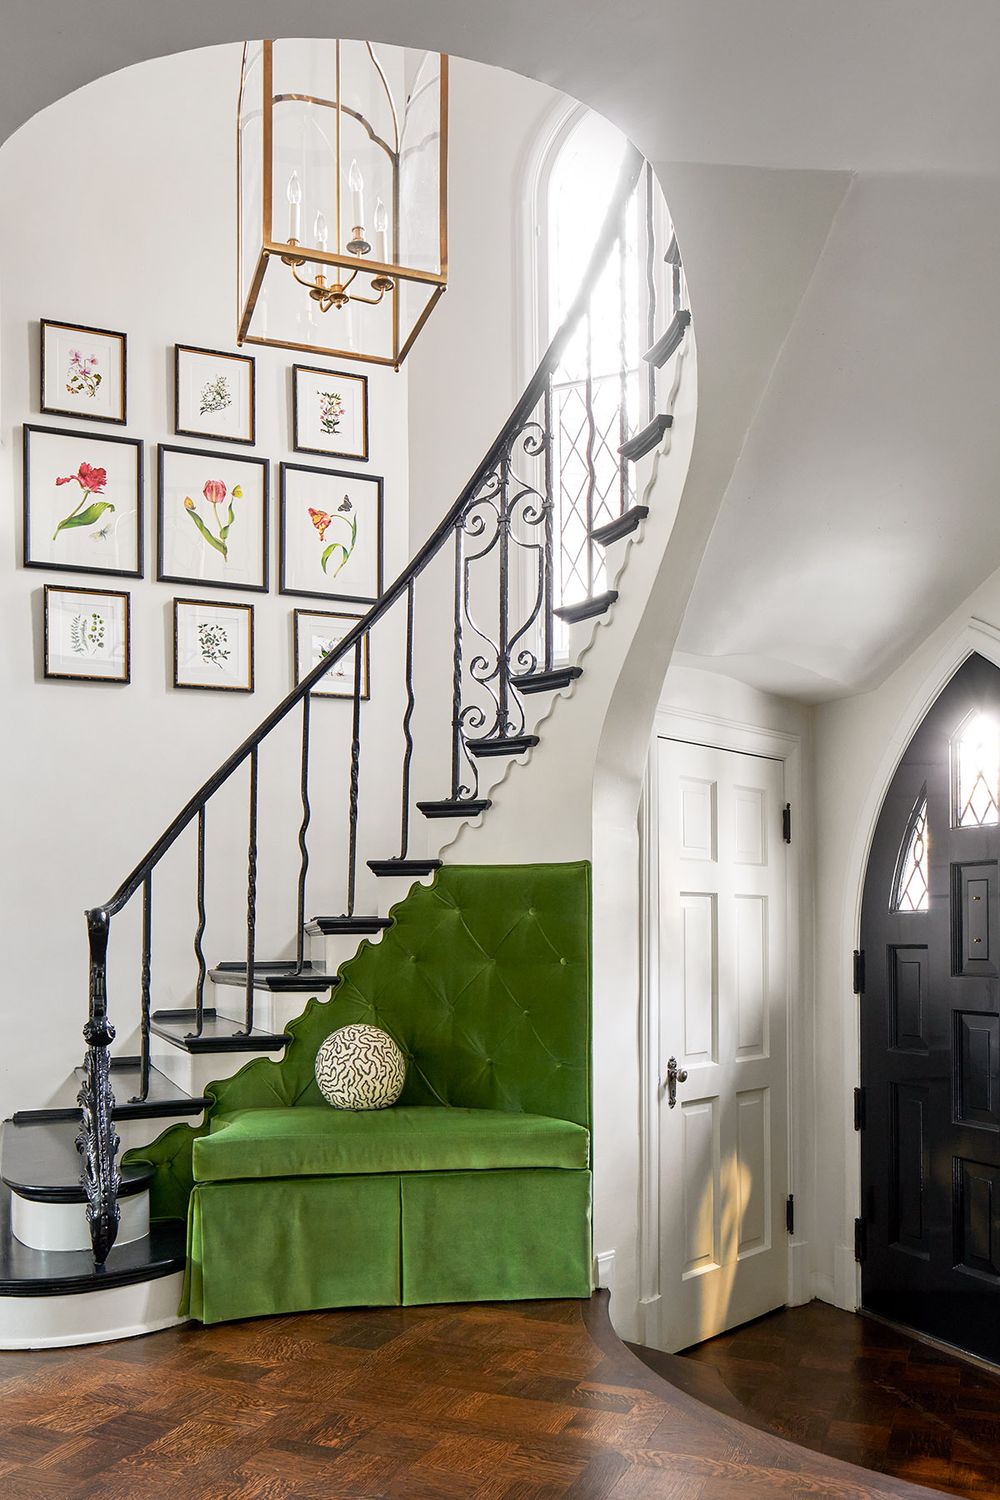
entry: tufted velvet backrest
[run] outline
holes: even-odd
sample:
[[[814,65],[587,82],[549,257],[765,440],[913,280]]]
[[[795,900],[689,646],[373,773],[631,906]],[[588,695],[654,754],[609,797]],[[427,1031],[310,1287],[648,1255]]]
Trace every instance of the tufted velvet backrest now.
[[[341,982],[329,1004],[312,1004],[290,1029],[295,1039],[280,1063],[254,1062],[234,1078],[213,1086],[219,1111],[263,1105],[323,1102],[313,1079],[314,1054],[333,1029],[357,1020],[380,1026],[396,1038],[409,1062],[402,1103],[441,1104],[546,1114],[590,1125],[590,1028],[591,978],[590,867],[586,863],[516,866],[451,866],[440,869],[432,887],[417,886],[394,911],[395,922],[377,944],[366,943],[341,969]]]
[[[301,1016],[287,1027],[292,1039],[281,1060],[255,1059],[233,1076],[210,1086],[210,1118],[239,1109],[324,1103],[313,1076],[316,1051],[332,1030],[358,1020],[381,1026],[394,1036],[409,1060],[402,1103],[486,1108],[548,1115],[591,1127],[591,892],[589,863],[566,864],[442,867],[431,887],[416,886],[393,911],[394,922],[376,945],[364,941],[356,956],[340,967],[341,981],[329,1002],[311,1000]],[[191,1143],[200,1130],[174,1125],[149,1147],[130,1153],[131,1159],[152,1161],[158,1170],[153,1192],[155,1217],[183,1215],[190,1186]]]

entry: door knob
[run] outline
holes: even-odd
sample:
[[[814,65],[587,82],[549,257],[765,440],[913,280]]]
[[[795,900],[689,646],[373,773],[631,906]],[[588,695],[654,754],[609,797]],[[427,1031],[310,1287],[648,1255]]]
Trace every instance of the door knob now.
[[[678,1067],[676,1058],[672,1056],[668,1060],[666,1074],[666,1083],[668,1107],[672,1109],[676,1104],[676,1090],[677,1084],[687,1082],[688,1074],[686,1069]]]

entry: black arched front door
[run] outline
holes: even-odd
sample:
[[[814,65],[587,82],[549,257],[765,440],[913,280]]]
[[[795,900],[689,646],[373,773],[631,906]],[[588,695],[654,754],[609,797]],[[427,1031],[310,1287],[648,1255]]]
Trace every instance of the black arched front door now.
[[[911,741],[890,786],[877,825],[866,875],[862,912],[863,990],[861,1000],[862,1218],[859,1229],[864,1308],[993,1361],[1000,1361],[1000,736],[1000,669],[972,655],[942,692]]]

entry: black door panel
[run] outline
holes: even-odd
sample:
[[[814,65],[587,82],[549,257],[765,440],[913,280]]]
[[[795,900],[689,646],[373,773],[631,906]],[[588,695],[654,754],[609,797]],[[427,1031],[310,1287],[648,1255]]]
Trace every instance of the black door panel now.
[[[987,820],[982,826],[952,827],[969,800],[968,777],[959,796],[953,741],[976,711],[1000,720],[1000,669],[973,655],[943,691],[915,735],[894,777],[878,821],[867,869],[862,914],[866,988],[861,998],[861,1054],[866,1113],[862,1142],[862,1197],[866,1252],[861,1272],[864,1307],[993,1361],[1000,1361],[1000,868],[1000,822],[990,822],[996,778],[990,770],[974,801]],[[912,845],[922,856],[918,870],[906,852]],[[894,892],[902,909],[893,911]]]

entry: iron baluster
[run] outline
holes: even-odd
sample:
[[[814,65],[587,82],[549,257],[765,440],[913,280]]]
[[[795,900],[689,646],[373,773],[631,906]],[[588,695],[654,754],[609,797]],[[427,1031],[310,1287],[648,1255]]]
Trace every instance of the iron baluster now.
[[[464,528],[460,520],[455,527],[454,585],[454,636],[452,690],[452,770],[451,799],[459,799],[462,788],[461,762],[462,758],[462,687],[463,665],[463,619],[462,590],[464,571]]]
[[[410,770],[413,748],[413,741],[410,728],[415,702],[413,684],[414,589],[414,581],[410,580],[407,592],[405,667],[405,680],[407,700],[402,725],[405,748],[404,752],[402,770],[400,859],[406,859],[408,851],[410,787]]]
[[[255,745],[250,755],[248,856],[247,863],[247,936],[246,959],[245,1014],[245,1031],[248,1036],[253,1029],[254,1017],[255,942],[256,928],[257,837],[258,793],[258,749]]]
[[[590,540],[594,527],[594,498],[596,487],[595,445],[596,435],[596,425],[593,401],[593,369],[592,312],[588,303],[586,318],[586,354],[585,405],[588,428],[586,452],[587,488],[585,516],[586,534],[585,546],[587,559],[586,576],[587,596],[591,597],[594,592],[594,543]]]
[[[140,1074],[139,1093],[131,1102],[136,1103],[144,1102],[148,1098],[150,1070],[151,959],[152,907],[152,874],[148,873],[143,884],[141,969]]]
[[[510,665],[509,660],[509,607],[511,510],[510,499],[510,449],[505,447],[500,463],[499,526],[498,633],[497,688],[498,706],[497,733],[502,739],[515,729],[510,719],[509,690]]]
[[[656,313],[656,291],[654,271],[655,240],[654,236],[653,179],[651,166],[647,163],[645,168],[646,236],[646,252],[645,263],[647,290],[647,349],[652,349],[655,339]],[[656,414],[656,368],[651,360],[647,366],[647,421],[652,422]]]
[[[203,939],[206,927],[205,888],[205,837],[206,811],[203,805],[199,810],[197,824],[197,850],[196,905],[198,918],[193,946],[197,965],[197,974],[195,996],[195,1036],[201,1036],[204,1026],[204,991],[207,968],[203,947]]]
[[[96,908],[86,912],[89,948],[89,1009],[83,1035],[87,1045],[83,1082],[77,1098],[81,1108],[81,1126],[75,1142],[83,1159],[82,1174],[87,1200],[86,1215],[90,1231],[95,1266],[103,1267],[117,1237],[120,1215],[118,1197],[121,1181],[116,1162],[119,1140],[114,1124],[115,1102],[111,1083],[109,1049],[116,1033],[107,1015],[107,953],[110,919],[107,908]]]
[[[307,691],[302,698],[302,727],[300,773],[300,795],[302,814],[298,835],[298,844],[300,852],[300,865],[297,890],[297,929],[295,974],[302,974],[305,961],[305,911],[306,885],[309,862],[307,834],[311,819],[311,810],[308,790],[311,694]]]
[[[359,791],[360,736],[361,671],[363,642],[359,641],[355,652],[351,757],[350,769],[348,877],[346,915],[354,916],[356,894],[357,836]]]
[[[552,378],[550,374],[545,382],[543,416],[545,439],[544,464],[544,505],[545,509],[543,549],[543,654],[545,671],[552,670],[554,658],[554,521],[555,503],[553,489],[553,425]]]

